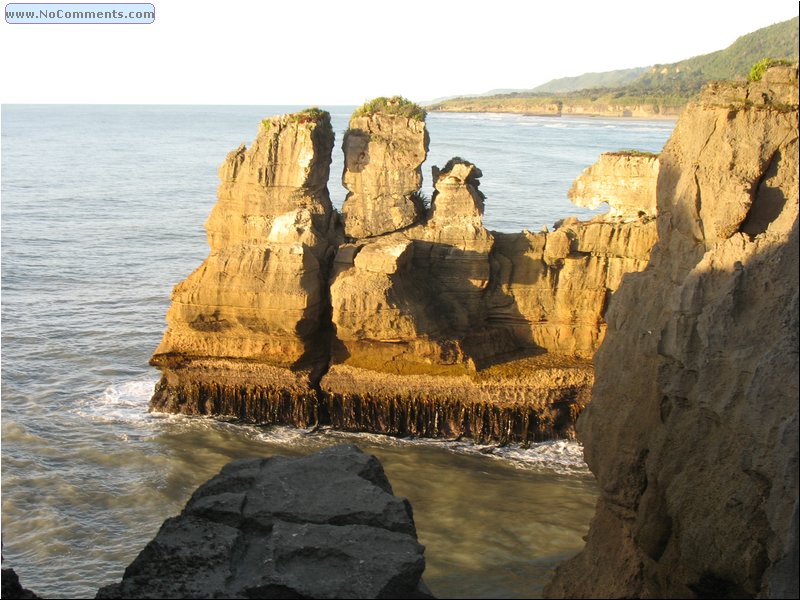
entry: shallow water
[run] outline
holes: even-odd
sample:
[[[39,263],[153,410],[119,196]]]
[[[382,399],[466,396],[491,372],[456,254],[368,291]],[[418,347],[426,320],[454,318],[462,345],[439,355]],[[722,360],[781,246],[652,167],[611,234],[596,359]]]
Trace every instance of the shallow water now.
[[[334,443],[356,443],[382,460],[396,493],[410,498],[428,563],[425,581],[441,597],[537,597],[553,565],[581,548],[597,491],[575,442],[552,442],[527,449],[479,447],[466,443],[391,439],[378,436],[234,426],[210,420],[146,414],[147,403],[158,375],[146,363],[162,335],[171,287],[191,272],[208,253],[202,226],[215,200],[216,170],[227,152],[254,137],[260,119],[292,107],[74,106],[2,106],[2,524],[4,565],[15,567],[25,585],[49,597],[93,596],[97,587],[114,581],[167,517],[179,512],[192,490],[232,458],[282,453],[300,455]],[[658,151],[673,128],[668,121],[533,118],[516,115],[432,114],[428,120],[431,144],[424,191],[430,196],[430,164],[442,165],[455,154],[472,161],[483,169],[487,227],[501,231],[536,230],[570,214],[591,215],[572,206],[565,197],[571,181],[603,151],[630,148]],[[331,173],[335,181],[343,166],[338,146],[351,108],[331,108],[338,141]],[[331,184],[333,203],[341,205],[345,191]]]

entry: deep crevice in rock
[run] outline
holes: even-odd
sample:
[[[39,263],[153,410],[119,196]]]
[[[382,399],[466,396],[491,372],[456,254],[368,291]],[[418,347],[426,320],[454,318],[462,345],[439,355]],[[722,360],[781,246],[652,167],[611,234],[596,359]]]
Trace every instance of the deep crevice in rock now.
[[[781,213],[786,203],[787,199],[781,187],[767,185],[767,181],[776,177],[782,160],[782,152],[779,148],[771,157],[762,175],[753,185],[752,198],[752,203],[745,219],[739,230],[753,238],[766,231],[769,226]]]

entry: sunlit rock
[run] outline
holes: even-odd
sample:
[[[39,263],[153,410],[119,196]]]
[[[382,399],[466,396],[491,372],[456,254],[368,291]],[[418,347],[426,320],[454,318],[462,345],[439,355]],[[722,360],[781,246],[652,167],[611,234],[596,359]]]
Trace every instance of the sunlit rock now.
[[[561,567],[547,592],[551,597],[730,598],[780,598],[798,595],[798,255],[798,65],[769,70],[761,82],[713,83],[686,109],[660,156],[658,187],[658,239],[646,270],[625,277],[606,316],[609,333],[596,355],[597,373],[592,402],[577,424],[589,466],[597,477],[601,496],[584,551]]]

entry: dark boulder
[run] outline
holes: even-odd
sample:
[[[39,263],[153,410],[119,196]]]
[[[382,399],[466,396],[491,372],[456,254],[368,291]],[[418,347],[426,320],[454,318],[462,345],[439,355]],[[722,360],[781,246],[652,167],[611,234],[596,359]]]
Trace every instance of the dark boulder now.
[[[424,549],[417,541],[411,506],[406,500],[395,496],[377,458],[364,454],[355,446],[336,446],[302,458],[273,457],[240,460],[227,464],[219,474],[197,489],[180,515],[166,520],[157,535],[126,570],[122,582],[101,588],[96,598],[414,598],[430,597],[420,579],[425,566]]]
[[[13,568],[2,568],[2,589],[0,595],[3,599],[37,599],[41,597],[30,590],[23,588],[16,573]]]

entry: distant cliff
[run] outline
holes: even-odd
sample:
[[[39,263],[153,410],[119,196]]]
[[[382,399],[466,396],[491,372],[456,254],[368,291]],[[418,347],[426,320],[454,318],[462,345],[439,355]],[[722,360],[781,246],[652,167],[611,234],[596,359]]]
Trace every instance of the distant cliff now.
[[[453,98],[428,107],[433,111],[456,112],[483,112],[516,113],[532,116],[591,116],[624,117],[652,119],[661,118],[677,118],[688,100],[688,97],[674,98],[618,97],[614,94],[598,93],[574,97],[546,95],[532,96],[521,92],[498,96]]]
[[[587,73],[579,76],[556,79],[532,89],[500,94],[486,94],[482,96],[450,98],[430,106],[429,110],[464,112],[506,112],[548,116],[572,115],[645,118],[677,117],[690,99],[698,93],[703,85],[713,80],[746,79],[753,64],[765,58],[797,61],[800,56],[798,40],[798,17],[789,20],[766,27],[740,37],[728,48],[670,64],[660,64],[600,73]]]
[[[547,591],[550,597],[729,598],[790,598],[798,596],[798,195],[798,65],[770,69],[758,83],[713,83],[686,110],[661,154],[657,189],[658,239],[647,268],[624,279],[607,312],[608,333],[596,356],[597,369],[592,402],[578,422],[578,437],[584,443],[586,460],[598,480],[601,496],[584,551],[561,567]]]
[[[625,273],[643,269],[657,234],[652,211],[624,210],[628,175],[634,176],[635,157],[604,178],[603,194],[617,207],[611,215],[583,223],[570,218],[552,232],[504,234],[489,231],[483,226],[484,196],[479,189],[481,169],[460,157],[434,171],[435,191],[428,207],[419,190],[428,141],[423,112],[401,99],[378,99],[355,113],[344,139],[345,167],[343,181],[349,191],[340,215],[331,207],[326,186],[333,142],[328,113],[312,110],[266,120],[252,146],[230,153],[220,170],[219,200],[206,224],[211,252],[205,262],[175,289],[167,318],[168,328],[151,361],[163,373],[150,406],[153,410],[224,416],[254,423],[286,423],[300,426],[329,425],[346,430],[523,442],[571,435],[575,419],[586,404],[593,374],[590,360],[604,335],[606,305]]]

